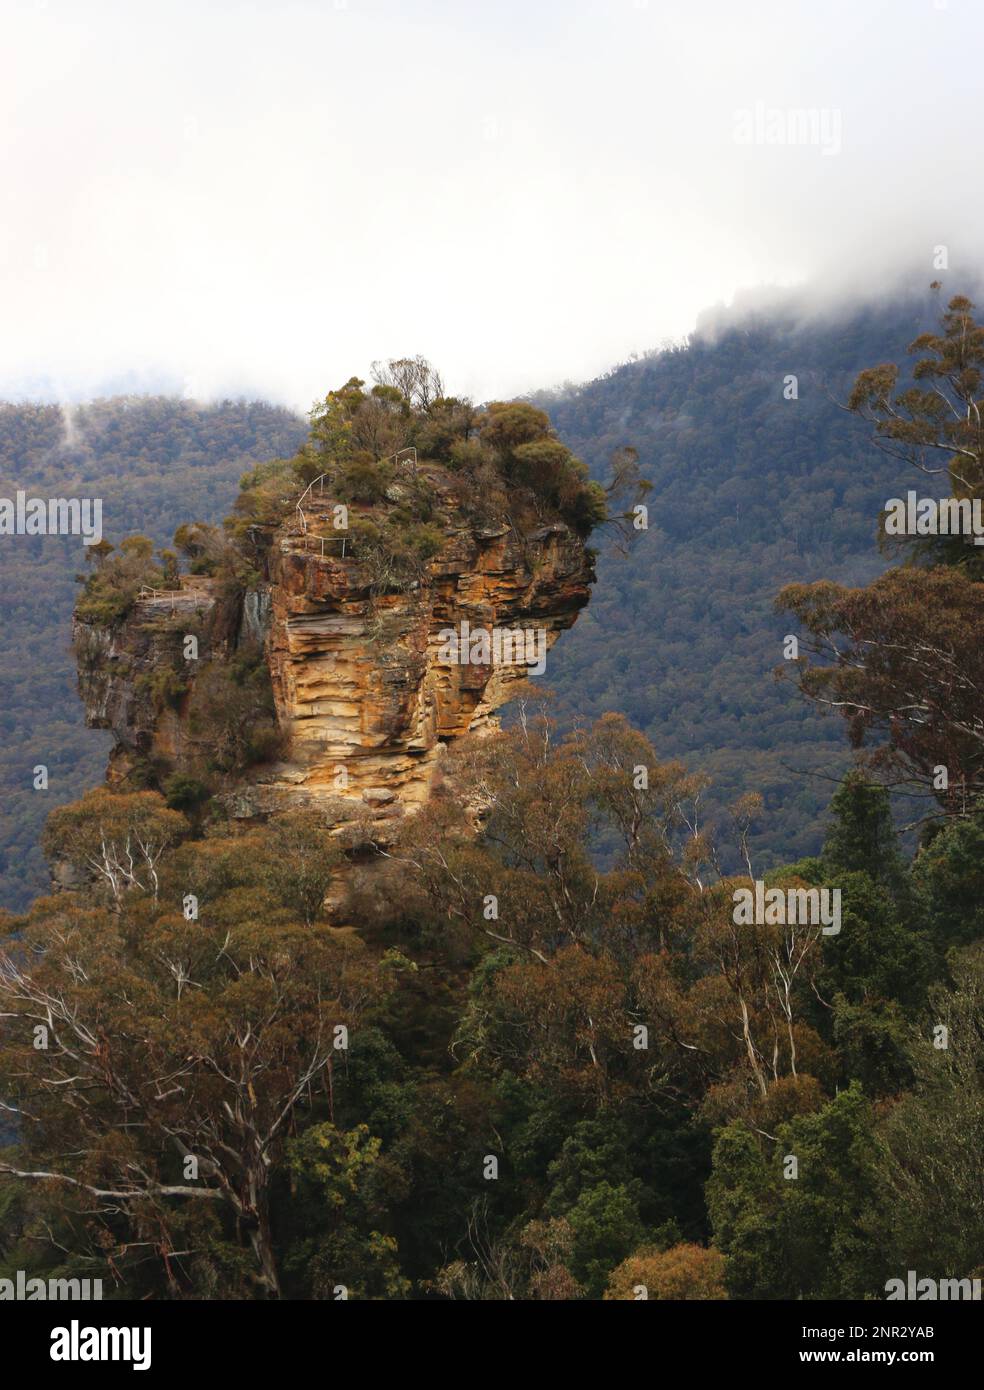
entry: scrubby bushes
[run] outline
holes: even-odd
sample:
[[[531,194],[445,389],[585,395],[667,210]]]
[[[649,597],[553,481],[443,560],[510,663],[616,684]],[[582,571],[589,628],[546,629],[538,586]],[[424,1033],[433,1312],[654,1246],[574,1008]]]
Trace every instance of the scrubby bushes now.
[[[388,498],[394,481],[408,482],[392,461],[401,451],[414,448],[420,464],[438,463],[460,477],[461,500],[479,526],[509,520],[522,526],[560,517],[584,537],[607,517],[606,496],[600,486],[590,481],[586,468],[555,435],[544,412],[525,402],[495,402],[481,409],[468,400],[446,396],[438,373],[421,357],[374,364],[375,384],[367,389],[363,379],[354,376],[312,408],[309,439],[294,459],[260,466],[244,476],[232,528],[240,536],[252,525],[278,524],[304,487],[323,474],[330,475],[332,496],[343,502],[375,507]]]
[[[244,644],[228,663],[210,663],[195,680],[188,707],[188,726],[193,739],[202,749],[208,770],[224,774],[236,774],[252,764],[276,760],[284,752],[285,736],[277,724],[269,673],[262,649],[257,643]]]
[[[135,681],[135,689],[139,694],[148,694],[158,714],[168,708],[177,708],[188,687],[187,678],[180,672],[168,666],[157,666],[151,672],[141,674]]]
[[[142,586],[162,587],[165,582],[164,569],[154,559],[153,541],[137,534],[124,540],[114,554],[112,546],[102,543],[93,547],[92,570],[84,580],[83,590],[76,604],[75,613],[79,620],[92,625],[113,626],[121,623],[130,611]]]
[[[350,529],[357,558],[368,579],[370,590],[375,593],[404,589],[420,581],[428,561],[439,553],[444,543],[443,533],[435,526],[410,520],[405,512],[399,517],[389,516],[380,525],[371,520],[354,520]]]

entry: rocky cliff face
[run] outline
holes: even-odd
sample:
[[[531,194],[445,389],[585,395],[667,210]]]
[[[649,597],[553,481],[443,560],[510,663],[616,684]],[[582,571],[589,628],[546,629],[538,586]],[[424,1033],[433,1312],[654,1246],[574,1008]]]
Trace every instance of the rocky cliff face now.
[[[348,529],[337,529],[332,500],[317,492],[279,526],[252,535],[260,581],[242,592],[217,579],[185,577],[178,592],[144,596],[115,630],[76,622],[80,688],[90,726],[112,729],[118,741],[110,762],[110,781],[131,782],[139,768],[160,780],[169,772],[193,772],[209,754],[193,716],[196,685],[247,647],[262,648],[285,750],[283,757],[224,779],[220,792],[234,816],[264,816],[286,807],[316,805],[338,829],[370,824],[374,839],[387,839],[385,827],[425,801],[443,749],[463,734],[497,727],[496,712],[530,671],[524,659],[547,651],[587,602],[594,575],[591,553],[567,526],[557,521],[520,532],[510,526],[477,524],[451,475],[427,464],[413,478],[413,488],[428,487],[440,547],[408,582],[381,585],[359,530],[359,522],[385,520],[402,501],[399,481],[377,507],[349,507]],[[184,655],[188,636],[197,641],[197,660]],[[471,633],[455,652],[448,633]]]
[[[215,580],[184,576],[180,590],[138,600],[124,623],[114,628],[74,620],[73,629],[79,687],[88,726],[111,730],[116,738],[106,778],[111,785],[132,783],[139,766],[176,771],[190,766],[197,750],[189,734],[186,717],[187,695],[198,672],[213,661],[226,659],[232,650],[237,618],[230,605],[220,603]],[[158,691],[165,693],[163,676],[180,672],[185,689],[181,700],[162,700]],[[185,637],[194,635],[198,644],[197,661],[185,658]]]

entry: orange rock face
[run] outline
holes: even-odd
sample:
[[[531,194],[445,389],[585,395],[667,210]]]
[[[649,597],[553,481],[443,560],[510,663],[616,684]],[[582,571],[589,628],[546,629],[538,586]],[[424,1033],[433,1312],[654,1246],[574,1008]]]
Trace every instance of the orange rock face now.
[[[428,466],[423,476],[434,497],[433,524],[443,543],[409,582],[380,586],[360,549],[358,521],[385,518],[389,504],[350,509],[351,532],[332,530],[330,499],[317,498],[262,540],[263,581],[236,599],[233,613],[198,579],[195,595],[177,601],[204,608],[205,660],[227,660],[244,637],[263,641],[279,725],[290,736],[284,760],[251,768],[225,795],[234,816],[264,815],[294,805],[317,805],[336,826],[372,821],[378,838],[387,822],[411,812],[426,799],[443,748],[464,734],[497,727],[496,712],[530,671],[512,657],[546,652],[587,602],[594,577],[591,553],[566,525],[555,522],[518,532],[513,527],[475,525],[443,470]],[[140,603],[106,647],[105,660],[79,679],[91,723],[113,728],[123,753],[140,748],[182,767],[181,708],[156,716],[131,690],[134,668],[146,673],[168,640],[180,641],[182,613],[171,616]],[[461,632],[464,623],[473,634],[506,632],[521,649],[486,655],[480,644],[449,655],[448,634]],[[398,485],[390,503],[400,505]]]

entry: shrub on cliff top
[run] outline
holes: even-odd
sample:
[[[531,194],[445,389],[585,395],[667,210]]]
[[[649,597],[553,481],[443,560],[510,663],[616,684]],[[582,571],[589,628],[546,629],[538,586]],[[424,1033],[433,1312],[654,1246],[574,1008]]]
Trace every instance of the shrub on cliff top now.
[[[323,474],[330,475],[332,495],[343,501],[375,506],[384,501],[397,472],[390,460],[403,449],[416,448],[418,461],[438,463],[462,477],[462,502],[482,526],[510,519],[521,526],[560,517],[584,537],[607,518],[606,494],[572,453],[556,436],[545,413],[526,402],[494,402],[480,409],[467,399],[445,396],[439,373],[420,356],[374,364],[375,385],[368,389],[361,378],[353,377],[312,407],[309,439],[292,461],[260,466],[243,477],[233,528],[240,536],[249,525],[280,522],[305,486]]]
[[[78,576],[85,586],[76,604],[75,613],[80,621],[99,626],[114,626],[124,619],[132,607],[142,585],[161,588],[165,582],[165,570],[154,560],[152,540],[138,534],[124,540],[113,554],[111,546],[94,547],[98,552],[90,562],[95,566],[87,576]]]

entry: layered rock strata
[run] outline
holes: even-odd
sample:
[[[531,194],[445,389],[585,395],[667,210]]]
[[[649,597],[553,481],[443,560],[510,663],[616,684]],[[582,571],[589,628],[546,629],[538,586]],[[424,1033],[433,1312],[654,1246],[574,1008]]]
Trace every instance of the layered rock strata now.
[[[426,801],[442,751],[463,735],[497,727],[496,713],[530,671],[524,661],[484,658],[480,639],[448,659],[448,633],[506,633],[505,646],[526,641],[526,653],[548,650],[586,604],[594,577],[592,553],[566,525],[556,520],[521,532],[511,525],[485,526],[475,521],[457,479],[435,466],[424,466],[412,481],[428,488],[441,546],[412,581],[383,587],[360,551],[359,521],[379,523],[406,500],[399,481],[377,507],[349,507],[348,529],[337,529],[338,511],[330,498],[317,492],[279,526],[253,535],[260,580],[244,591],[230,591],[227,581],[185,576],[178,591],[144,595],[115,629],[75,622],[81,692],[90,726],[111,729],[116,738],[108,779],[125,784],[138,766],[190,772],[204,753],[187,716],[191,690],[211,663],[229,662],[246,643],[261,643],[287,750],[281,761],[252,767],[222,791],[234,816],[264,816],[286,807],[317,805],[337,828],[368,820],[380,828]],[[176,699],[162,700],[160,671],[183,672],[184,687]],[[197,660],[183,656],[188,635],[196,637]]]

